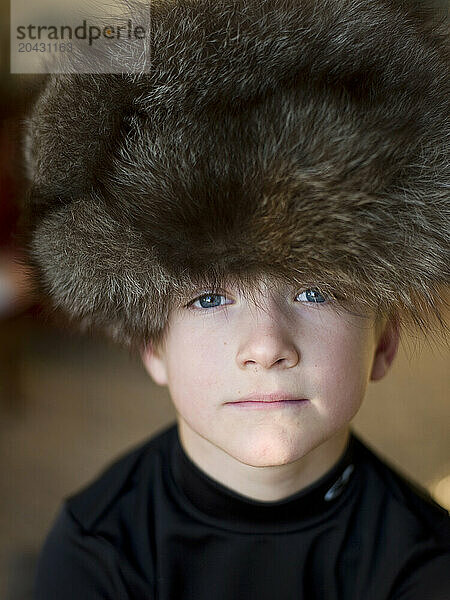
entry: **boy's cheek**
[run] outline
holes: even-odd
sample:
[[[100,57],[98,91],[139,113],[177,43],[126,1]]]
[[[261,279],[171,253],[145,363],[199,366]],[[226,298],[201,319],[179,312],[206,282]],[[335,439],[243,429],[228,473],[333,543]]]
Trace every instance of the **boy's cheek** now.
[[[173,364],[170,372],[169,383],[170,392],[174,401],[184,405],[187,404],[195,409],[205,403],[222,402],[221,394],[225,390],[231,391],[231,385],[226,386],[222,379],[224,369],[217,371],[212,369],[210,363],[206,362],[202,364],[192,363],[177,366]]]
[[[305,356],[304,364],[307,382],[311,389],[316,391],[318,397],[328,404],[332,411],[338,413],[342,408],[343,404],[352,405],[360,403],[365,393],[370,373],[372,355],[369,350],[354,345],[349,347],[336,347],[328,348],[326,352],[311,357],[311,364],[307,368]]]

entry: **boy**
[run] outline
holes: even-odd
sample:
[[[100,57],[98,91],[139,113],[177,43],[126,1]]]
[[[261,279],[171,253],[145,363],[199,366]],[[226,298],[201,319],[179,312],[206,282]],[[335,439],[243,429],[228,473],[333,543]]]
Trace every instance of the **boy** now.
[[[442,290],[448,283],[448,62],[446,29],[429,3],[420,10],[399,0],[366,3],[335,1],[179,0],[154,4],[152,12],[152,72],[141,76],[52,76],[27,123],[26,153],[31,186],[25,218],[27,247],[44,295],[85,329],[97,327],[142,356],[144,366],[158,384],[168,386],[177,414],[177,422],[117,461],[86,488],[66,500],[42,550],[36,582],[35,600],[72,599],[285,599],[444,600],[450,593],[450,529],[448,513],[372,453],[348,426],[362,403],[368,382],[384,378],[396,354],[401,329],[416,326],[429,334],[437,321],[444,332]]]

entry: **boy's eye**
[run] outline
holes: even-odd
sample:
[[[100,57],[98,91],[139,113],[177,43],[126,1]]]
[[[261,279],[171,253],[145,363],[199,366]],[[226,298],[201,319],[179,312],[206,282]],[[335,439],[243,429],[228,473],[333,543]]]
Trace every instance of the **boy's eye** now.
[[[188,304],[188,306],[193,306],[196,308],[214,308],[225,304],[226,299],[225,295],[208,293],[200,296],[195,299]]]
[[[227,297],[225,295],[216,293],[206,293],[199,296],[188,303],[187,307],[193,307],[197,309],[209,309],[219,307],[228,304],[233,301],[227,301]],[[311,304],[325,303],[328,299],[325,294],[323,294],[316,288],[309,288],[296,295],[296,297],[299,301]]]
[[[321,303],[326,302],[327,298],[324,294],[322,294],[315,288],[310,288],[305,290],[297,295],[296,298],[300,298],[301,302],[312,303]]]

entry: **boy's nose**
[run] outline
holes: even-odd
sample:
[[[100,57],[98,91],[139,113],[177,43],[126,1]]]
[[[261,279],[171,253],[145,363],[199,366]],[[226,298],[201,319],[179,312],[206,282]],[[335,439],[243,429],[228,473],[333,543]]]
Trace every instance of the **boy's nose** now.
[[[250,367],[259,366],[264,369],[277,368],[290,368],[296,366],[300,358],[300,354],[287,332],[284,332],[276,327],[270,330],[264,329],[260,329],[249,332],[248,336],[242,343],[236,357],[239,367],[246,369]]]

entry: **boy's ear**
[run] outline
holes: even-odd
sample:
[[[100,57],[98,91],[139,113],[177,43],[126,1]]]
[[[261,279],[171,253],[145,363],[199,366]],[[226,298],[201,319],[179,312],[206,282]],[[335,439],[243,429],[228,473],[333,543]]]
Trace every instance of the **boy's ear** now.
[[[398,349],[400,334],[400,326],[398,321],[395,317],[387,321],[378,337],[377,345],[373,361],[370,380],[375,381],[379,380],[384,377],[393,361]]]
[[[158,353],[150,341],[142,352],[141,350],[141,358],[144,366],[147,371],[155,382],[156,383],[163,386],[168,384],[167,372],[165,362],[163,356]]]

